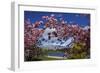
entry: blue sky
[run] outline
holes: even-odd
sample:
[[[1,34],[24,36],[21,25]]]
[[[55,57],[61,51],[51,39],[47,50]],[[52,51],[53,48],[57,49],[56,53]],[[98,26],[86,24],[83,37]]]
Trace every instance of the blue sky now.
[[[72,23],[77,24],[78,24],[83,27],[89,25],[90,25],[90,14],[78,13],[69,13],[55,12],[44,12],[40,11],[42,12],[36,11],[24,11],[24,18],[25,20],[30,19],[31,23],[33,23],[37,21],[41,21],[41,20],[45,22],[45,21],[43,18],[42,20],[42,16],[51,16],[49,15],[54,14],[56,19],[59,20],[61,19],[59,18],[63,18],[64,21],[67,21],[67,23],[72,24]]]

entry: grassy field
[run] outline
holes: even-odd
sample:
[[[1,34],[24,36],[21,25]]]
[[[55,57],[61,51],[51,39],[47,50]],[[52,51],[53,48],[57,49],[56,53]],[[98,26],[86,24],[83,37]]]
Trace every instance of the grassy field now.
[[[33,58],[30,60],[28,61],[44,61],[57,60],[66,60],[63,58],[58,58],[54,57],[42,56],[43,57]]]
[[[62,59],[52,57],[44,56],[45,57],[41,57],[38,59],[45,60],[60,60]]]

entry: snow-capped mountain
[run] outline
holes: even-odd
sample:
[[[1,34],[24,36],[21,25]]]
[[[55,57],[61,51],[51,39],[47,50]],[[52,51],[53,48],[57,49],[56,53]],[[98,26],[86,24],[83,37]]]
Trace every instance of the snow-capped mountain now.
[[[82,29],[84,30],[88,30],[90,27],[91,26],[86,26]]]
[[[41,37],[39,37],[37,44],[38,47],[52,49],[59,49],[72,47],[70,46],[73,44],[74,38],[72,37],[66,37],[66,39],[61,38],[60,40],[57,36],[54,35],[57,33],[57,32],[55,28],[49,28],[49,27],[45,29],[44,32]]]

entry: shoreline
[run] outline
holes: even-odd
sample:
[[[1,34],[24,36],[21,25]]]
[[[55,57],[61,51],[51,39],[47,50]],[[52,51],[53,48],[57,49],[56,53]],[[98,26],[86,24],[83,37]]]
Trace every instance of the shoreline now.
[[[48,56],[46,57],[52,58],[63,59],[64,57],[52,56]]]

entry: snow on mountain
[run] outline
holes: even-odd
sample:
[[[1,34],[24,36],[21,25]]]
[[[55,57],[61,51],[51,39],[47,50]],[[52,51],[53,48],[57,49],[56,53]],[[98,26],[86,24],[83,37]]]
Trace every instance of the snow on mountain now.
[[[82,29],[84,30],[88,30],[90,27],[91,26],[86,26]]]
[[[42,48],[55,49],[69,48],[72,43],[73,43],[74,39],[73,37],[66,37],[67,39],[66,40],[62,39],[58,39],[60,38],[54,36],[53,33],[54,31],[56,34],[56,29],[54,28],[47,28],[43,31],[45,32],[41,35],[43,36],[39,38],[38,41],[37,46]]]

